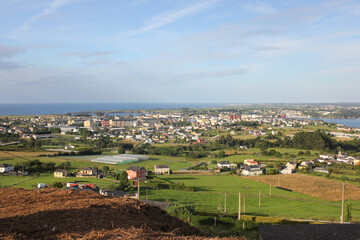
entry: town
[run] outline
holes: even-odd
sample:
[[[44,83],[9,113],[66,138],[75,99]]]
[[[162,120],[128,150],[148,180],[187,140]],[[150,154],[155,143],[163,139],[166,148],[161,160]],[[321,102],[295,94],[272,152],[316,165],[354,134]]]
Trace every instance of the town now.
[[[301,110],[289,111],[274,107],[261,110],[245,110],[238,106],[233,108],[215,109],[148,110],[143,112],[112,113],[104,112],[38,116],[9,116],[0,118],[1,124],[0,181],[1,187],[16,187],[28,189],[62,188],[69,191],[88,191],[111,197],[129,197],[169,210],[193,206],[191,214],[195,225],[207,232],[210,227],[196,222],[210,214],[219,214],[225,219],[240,211],[242,221],[247,222],[249,216],[257,216],[258,221],[273,221],[279,219],[302,218],[306,220],[315,219],[325,221],[336,221],[341,215],[341,222],[359,221],[360,213],[356,207],[359,203],[360,165],[360,154],[359,143],[360,129],[327,122],[323,120],[304,117]],[[290,197],[294,210],[289,212],[272,212],[281,205],[275,198],[285,199]],[[297,210],[309,198],[318,200],[310,210]],[[345,214],[341,214],[341,206],[334,203],[340,200],[344,190],[346,203]],[[241,211],[235,207],[237,192],[241,193],[244,203]],[[315,208],[328,210],[319,214],[311,209]],[[256,228],[248,227],[247,234],[252,235]],[[335,205],[329,208],[326,202],[331,202]],[[269,219],[258,217],[265,214]],[[230,227],[228,234],[233,234]],[[245,196],[247,200],[245,212]]]

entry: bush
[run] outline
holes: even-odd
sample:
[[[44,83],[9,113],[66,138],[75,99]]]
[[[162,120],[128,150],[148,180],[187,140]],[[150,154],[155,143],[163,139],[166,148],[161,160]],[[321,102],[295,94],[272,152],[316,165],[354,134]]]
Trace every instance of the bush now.
[[[195,213],[195,205],[190,203],[186,204],[176,203],[172,203],[167,210],[169,214],[175,215],[186,214],[190,214],[190,215]]]
[[[62,188],[64,185],[60,182],[54,182],[53,185],[54,188]]]

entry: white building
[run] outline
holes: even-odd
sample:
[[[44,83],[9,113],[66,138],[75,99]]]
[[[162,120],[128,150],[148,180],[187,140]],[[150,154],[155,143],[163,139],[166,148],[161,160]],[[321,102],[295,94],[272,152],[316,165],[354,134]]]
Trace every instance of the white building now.
[[[12,171],[14,170],[14,166],[13,165],[5,164],[1,164],[0,167],[0,173],[4,173],[7,172]]]
[[[263,170],[257,165],[253,165],[249,166],[246,165],[244,169],[242,171],[242,175],[247,176],[255,176],[263,174]]]
[[[170,174],[170,170],[169,165],[155,165],[154,168],[154,173],[160,175]]]
[[[231,168],[232,166],[232,164],[230,162],[226,161],[222,161],[218,163],[217,162],[217,166],[220,168]]]

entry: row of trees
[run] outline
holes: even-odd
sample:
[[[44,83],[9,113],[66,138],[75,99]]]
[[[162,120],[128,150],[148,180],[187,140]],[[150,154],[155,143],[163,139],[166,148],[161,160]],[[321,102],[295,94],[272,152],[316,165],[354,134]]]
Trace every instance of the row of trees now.
[[[244,140],[231,138],[233,137],[229,135],[220,137],[221,138],[215,142],[221,145],[225,145],[228,147],[234,147],[244,145],[254,148],[273,148],[277,147],[286,148],[293,148],[310,150],[333,151],[341,149],[341,145],[339,143],[332,139],[330,134],[328,134],[324,131],[319,130],[314,132],[299,132],[295,134],[293,138],[286,137],[283,139],[278,139],[274,142],[272,142],[262,139],[259,137],[255,139],[248,139]],[[360,142],[358,142],[358,146],[360,147]]]
[[[5,143],[13,142],[15,141],[19,141],[19,139],[20,139],[18,134],[4,133],[2,134],[0,134],[0,142]]]
[[[54,162],[42,162],[39,160],[35,159],[35,160],[28,161],[20,163],[15,164],[14,169],[15,171],[22,170],[32,172],[46,172],[53,171],[58,168],[62,168],[61,169],[67,168],[71,166],[71,164],[69,161],[62,163],[57,166],[56,165]]]

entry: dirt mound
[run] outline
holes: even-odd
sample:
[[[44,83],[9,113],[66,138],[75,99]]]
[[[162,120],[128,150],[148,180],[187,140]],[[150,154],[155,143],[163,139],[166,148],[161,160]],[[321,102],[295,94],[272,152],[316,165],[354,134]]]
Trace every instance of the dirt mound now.
[[[170,216],[158,208],[141,203],[133,199],[125,198],[108,198],[92,192],[70,192],[65,190],[49,189],[38,191],[31,191],[20,189],[0,189],[0,239],[206,239],[199,230],[175,218]]]

